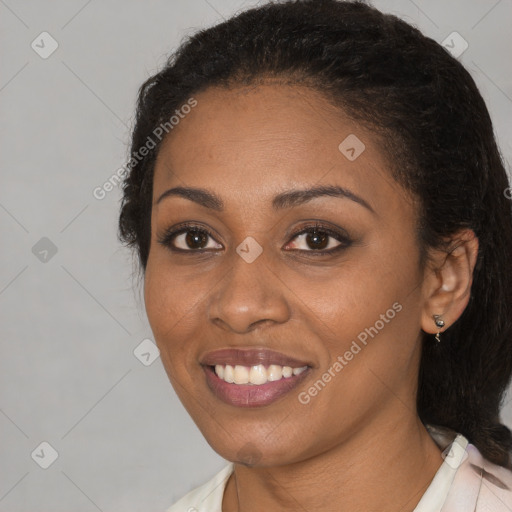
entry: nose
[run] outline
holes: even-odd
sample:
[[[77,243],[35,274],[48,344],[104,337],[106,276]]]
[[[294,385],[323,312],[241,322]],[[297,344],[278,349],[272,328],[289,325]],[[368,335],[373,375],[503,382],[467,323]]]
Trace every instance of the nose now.
[[[278,324],[286,322],[290,317],[290,308],[285,296],[287,288],[267,264],[262,256],[249,264],[235,253],[232,268],[213,291],[209,304],[209,318],[211,322],[224,329],[241,334],[248,332],[263,324]]]

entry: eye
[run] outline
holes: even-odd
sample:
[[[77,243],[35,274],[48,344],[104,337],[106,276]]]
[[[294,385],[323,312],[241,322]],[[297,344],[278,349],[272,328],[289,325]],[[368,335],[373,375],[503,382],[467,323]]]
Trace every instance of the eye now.
[[[352,241],[345,232],[332,229],[317,222],[312,225],[304,227],[293,234],[291,240],[285,250],[293,252],[308,252],[315,256],[328,255],[342,250],[351,245]],[[200,253],[204,251],[214,251],[222,249],[222,245],[217,243],[211,232],[207,229],[194,224],[182,224],[166,230],[159,238],[157,242],[176,252]]]
[[[319,223],[313,225],[302,229],[294,234],[292,240],[298,240],[292,243],[292,249],[286,249],[294,251],[314,253],[315,256],[320,255],[328,255],[342,250],[351,245],[352,241],[346,233],[332,229]]]
[[[207,243],[209,238],[214,241],[213,235],[206,229],[193,224],[183,224],[169,229],[164,232],[162,236],[158,238],[158,242],[176,252],[201,252],[204,250],[215,250],[222,249],[222,245],[215,243],[213,245]]]

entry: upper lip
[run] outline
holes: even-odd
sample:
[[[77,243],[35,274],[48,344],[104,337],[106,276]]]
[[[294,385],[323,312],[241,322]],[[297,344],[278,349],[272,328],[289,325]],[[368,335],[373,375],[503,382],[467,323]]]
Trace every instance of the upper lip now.
[[[279,352],[263,348],[245,349],[226,348],[209,352],[199,360],[202,365],[213,366],[218,364],[223,365],[228,365],[255,366],[261,364],[267,366],[274,364],[284,366],[289,366],[295,368],[310,366],[307,362],[291,357]]]

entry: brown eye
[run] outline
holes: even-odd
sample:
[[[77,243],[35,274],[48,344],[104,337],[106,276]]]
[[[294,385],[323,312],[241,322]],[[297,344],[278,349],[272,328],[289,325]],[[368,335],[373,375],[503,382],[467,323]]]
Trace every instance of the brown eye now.
[[[306,235],[305,240],[309,247],[313,249],[321,250],[327,247],[330,236],[320,231],[312,231]]]
[[[292,236],[292,242],[289,243],[286,249],[298,252],[309,253],[316,256],[329,255],[346,248],[352,244],[352,241],[345,232],[339,232],[328,227],[323,226],[319,224],[304,228]],[[212,234],[207,229],[194,225],[179,225],[164,232],[162,236],[158,238],[158,242],[173,251],[178,252],[200,253],[207,251],[218,250],[223,248],[222,244],[217,243]]]
[[[209,235],[201,231],[192,230],[187,232],[184,241],[188,248],[195,249],[201,249],[205,247]]]
[[[166,231],[158,240],[159,243],[175,251],[182,252],[199,252],[204,250],[221,249],[222,245],[216,243],[211,233],[205,229],[193,226],[182,226],[180,227],[172,228]]]
[[[300,252],[307,252],[313,255],[327,255],[344,249],[351,245],[352,241],[347,234],[317,224],[305,228],[293,235],[292,240],[286,248]]]

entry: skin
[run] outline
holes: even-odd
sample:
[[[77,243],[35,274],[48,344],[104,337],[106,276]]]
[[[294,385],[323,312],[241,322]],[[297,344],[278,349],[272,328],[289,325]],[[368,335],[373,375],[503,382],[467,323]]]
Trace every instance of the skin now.
[[[417,204],[391,176],[390,168],[373,135],[332,106],[319,94],[303,87],[267,83],[252,87],[229,89],[211,88],[194,96],[199,102],[163,142],[154,169],[151,243],[144,284],[145,307],[165,369],[182,403],[214,450],[236,466],[224,492],[223,511],[289,510],[328,511],[413,511],[444,459],[418,417],[415,404],[422,332],[437,333],[432,314],[442,314],[446,330],[461,314],[468,302],[478,243],[471,230],[458,233],[451,253],[431,251],[428,265],[422,267],[416,234]],[[242,409],[222,402],[209,390],[199,360],[209,351],[232,347],[269,348],[311,363],[312,370],[300,387],[265,407]],[[373,326],[397,302],[403,307],[308,404],[301,404],[297,395],[315,383],[369,326]],[[210,253],[175,253],[157,241],[167,228],[189,220],[213,232],[214,239],[206,238]],[[292,189],[303,189],[319,185],[340,185],[365,200],[373,211],[350,199],[326,196],[277,212],[270,205],[275,194]],[[316,246],[303,236],[288,236],[316,220],[347,232],[353,242],[335,255],[315,257]],[[175,186],[208,188],[223,200],[224,212],[214,211],[185,198],[170,196],[157,203],[162,193]],[[352,162],[337,147],[350,134],[355,134],[367,148]],[[248,263],[234,250],[249,235],[264,249],[254,262]],[[187,249],[183,235],[174,244]],[[329,238],[329,248],[340,244],[335,238]]]

